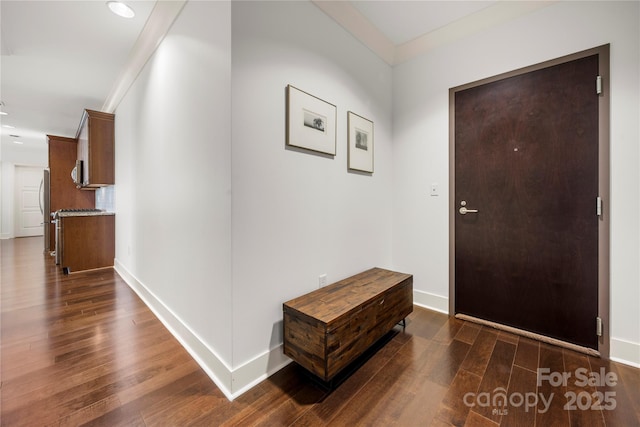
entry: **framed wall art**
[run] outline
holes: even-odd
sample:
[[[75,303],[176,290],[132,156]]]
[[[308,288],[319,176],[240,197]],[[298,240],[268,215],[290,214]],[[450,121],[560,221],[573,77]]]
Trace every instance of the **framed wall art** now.
[[[287,85],[287,105],[286,144],[289,145],[335,156],[336,152],[336,106],[292,86]]]
[[[348,168],[352,170],[373,173],[374,167],[374,155],[373,122],[350,111],[347,116],[348,134]]]

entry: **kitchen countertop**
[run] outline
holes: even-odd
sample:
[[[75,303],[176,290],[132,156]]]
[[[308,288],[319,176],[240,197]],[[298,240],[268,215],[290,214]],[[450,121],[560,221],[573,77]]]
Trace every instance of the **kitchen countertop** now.
[[[115,215],[115,212],[99,211],[64,211],[58,212],[57,216],[61,218],[68,217],[92,216],[104,216]]]

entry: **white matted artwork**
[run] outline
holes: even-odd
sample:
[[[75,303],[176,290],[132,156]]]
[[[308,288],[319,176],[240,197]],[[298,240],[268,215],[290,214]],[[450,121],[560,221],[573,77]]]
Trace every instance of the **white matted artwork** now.
[[[298,147],[335,156],[336,152],[336,106],[292,86],[287,85],[287,122],[286,145]]]
[[[374,169],[374,159],[373,152],[374,148],[373,131],[373,122],[350,111],[348,113],[348,169],[372,173]]]

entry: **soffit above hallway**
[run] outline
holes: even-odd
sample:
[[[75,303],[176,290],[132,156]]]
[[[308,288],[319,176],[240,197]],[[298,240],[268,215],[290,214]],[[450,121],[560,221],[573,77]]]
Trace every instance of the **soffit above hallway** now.
[[[411,59],[428,51],[547,6],[556,2],[555,0],[527,1],[400,1],[337,1],[311,0],[321,9],[386,62],[392,66]]]

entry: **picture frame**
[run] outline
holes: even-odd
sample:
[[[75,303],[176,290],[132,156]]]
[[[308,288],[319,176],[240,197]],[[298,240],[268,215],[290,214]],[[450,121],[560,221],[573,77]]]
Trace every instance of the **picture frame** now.
[[[317,97],[301,90],[291,85],[287,85],[287,104],[286,145],[297,147],[334,156],[336,155],[336,132],[337,110],[336,106]]]
[[[348,111],[347,116],[348,140],[348,168],[351,170],[372,173],[374,172],[374,125],[372,121],[358,115],[352,111]]]

